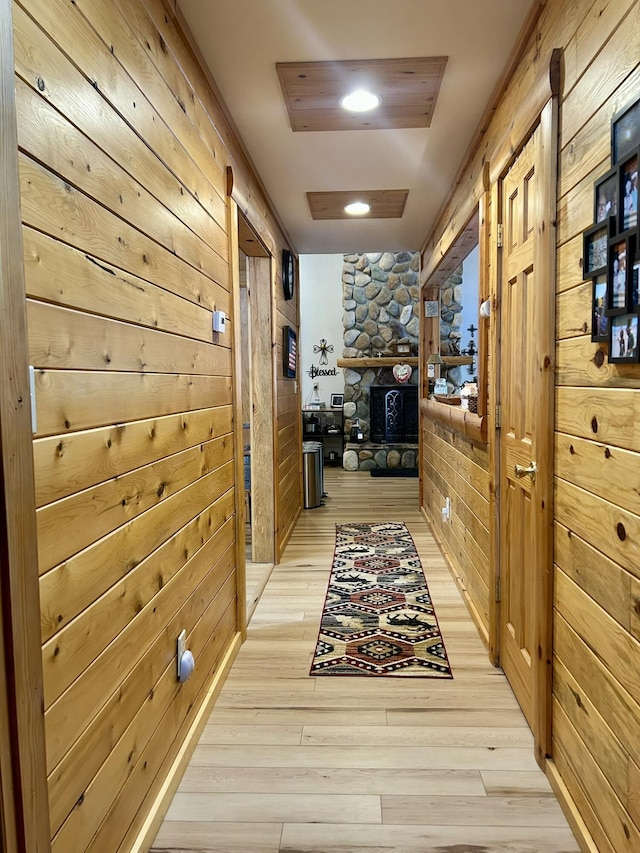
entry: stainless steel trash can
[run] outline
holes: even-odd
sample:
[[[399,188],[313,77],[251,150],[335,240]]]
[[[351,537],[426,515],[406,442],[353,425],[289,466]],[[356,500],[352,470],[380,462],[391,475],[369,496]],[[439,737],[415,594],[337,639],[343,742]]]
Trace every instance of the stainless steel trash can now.
[[[321,505],[323,489],[322,481],[323,477],[322,465],[323,461],[322,452],[322,444],[314,442],[303,442],[303,477],[304,509],[315,508]]]

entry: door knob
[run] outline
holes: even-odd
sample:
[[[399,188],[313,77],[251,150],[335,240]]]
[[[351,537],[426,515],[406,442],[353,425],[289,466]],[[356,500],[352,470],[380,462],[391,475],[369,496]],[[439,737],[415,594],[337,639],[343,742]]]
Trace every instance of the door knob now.
[[[537,470],[537,465],[535,461],[532,461],[528,467],[523,466],[518,464],[515,465],[515,474],[516,478],[521,478],[527,475],[530,475],[532,480],[535,481]]]

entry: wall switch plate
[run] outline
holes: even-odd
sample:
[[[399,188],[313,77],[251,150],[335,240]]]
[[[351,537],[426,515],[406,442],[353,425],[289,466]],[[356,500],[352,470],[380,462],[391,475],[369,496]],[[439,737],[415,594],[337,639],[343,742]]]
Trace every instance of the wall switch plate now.
[[[226,313],[222,311],[213,311],[213,331],[221,333],[225,333],[226,329]]]
[[[181,663],[182,657],[186,649],[186,631],[187,630],[183,629],[178,636],[177,641],[177,671],[178,677],[180,677],[181,671]]]
[[[443,522],[449,522],[451,518],[451,501],[448,496],[445,501],[445,506],[441,508],[441,514]]]

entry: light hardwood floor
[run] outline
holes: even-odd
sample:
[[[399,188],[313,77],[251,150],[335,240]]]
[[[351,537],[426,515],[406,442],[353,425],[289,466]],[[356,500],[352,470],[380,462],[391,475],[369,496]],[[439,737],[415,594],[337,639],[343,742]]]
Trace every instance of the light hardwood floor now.
[[[552,853],[575,853],[579,850],[546,779],[535,763],[531,735],[503,673],[492,667],[444,561],[418,509],[418,480],[394,478],[382,479],[330,469],[326,473],[326,506],[303,512],[280,565],[274,569],[249,626],[249,632],[155,842],[153,851],[208,851],[212,853],[406,853]],[[335,524],[346,521],[406,521],[420,553],[454,674],[454,680],[320,676],[308,676],[333,553]]]

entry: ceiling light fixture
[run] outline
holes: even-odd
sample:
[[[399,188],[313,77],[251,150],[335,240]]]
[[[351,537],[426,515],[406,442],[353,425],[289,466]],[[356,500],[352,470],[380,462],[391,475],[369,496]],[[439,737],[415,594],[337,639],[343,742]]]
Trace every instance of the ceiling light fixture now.
[[[365,215],[370,212],[370,205],[363,202],[355,201],[345,206],[344,210],[347,214],[357,216]]]
[[[340,105],[346,110],[356,112],[365,112],[374,109],[379,105],[381,101],[380,97],[373,93],[361,89],[353,92],[343,97],[340,101]]]

